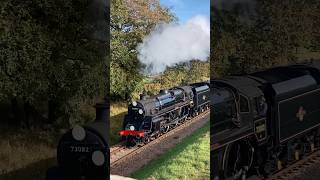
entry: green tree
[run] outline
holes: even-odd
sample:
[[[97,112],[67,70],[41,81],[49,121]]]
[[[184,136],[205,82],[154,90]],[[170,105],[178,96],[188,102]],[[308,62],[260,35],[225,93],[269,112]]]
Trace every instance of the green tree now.
[[[212,38],[211,39],[211,65],[212,69],[211,78],[228,74],[247,73],[267,68],[272,66],[288,64],[303,60],[305,56],[316,50],[320,30],[318,25],[320,12],[318,8],[320,3],[316,1],[297,1],[285,0],[280,2],[275,0],[267,1],[257,0],[255,6],[255,13],[249,21],[243,21],[243,17],[232,9],[224,10],[211,9],[213,17],[211,21]],[[236,4],[234,9],[239,9]]]
[[[93,100],[99,97],[103,97],[105,93],[106,69],[107,71],[105,54],[106,48],[106,43],[104,39],[99,39],[91,35],[97,32],[92,29],[97,27],[90,21],[91,15],[88,10],[91,5],[90,2],[78,0],[74,1],[68,0],[59,0],[55,1],[49,0],[42,1],[38,0],[26,1],[5,0],[1,2],[0,11],[0,58],[0,100],[12,99],[13,105],[17,106],[17,100],[23,101],[25,115],[25,119],[29,119],[30,114],[34,113],[49,120],[49,122],[54,122],[58,119],[64,124],[68,125],[78,121],[83,121],[79,114],[80,106],[87,104],[93,104]],[[100,32],[100,37],[107,36]],[[103,31],[107,31],[106,25]]]
[[[136,46],[143,41],[144,36],[150,33],[156,25],[162,22],[169,22],[174,20],[174,16],[170,12],[168,8],[161,6],[159,0],[135,0],[131,1],[127,0],[111,0],[111,22],[110,26],[111,34],[111,52],[110,75],[110,91],[111,97],[113,97],[127,100],[130,99],[134,91],[140,86],[143,76],[141,73],[142,66],[137,58],[137,53]]]

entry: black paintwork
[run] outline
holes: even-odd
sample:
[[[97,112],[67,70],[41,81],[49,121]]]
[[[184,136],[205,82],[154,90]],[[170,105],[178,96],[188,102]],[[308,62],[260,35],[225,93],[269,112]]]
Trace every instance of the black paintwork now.
[[[176,122],[182,118],[185,118],[190,116],[194,113],[201,111],[203,107],[207,106],[210,102],[210,88],[208,82],[200,82],[185,86],[181,86],[172,88],[168,90],[161,90],[159,94],[149,97],[145,96],[135,103],[131,103],[128,108],[128,114],[125,116],[123,124],[123,129],[130,130],[130,126],[134,126],[134,130],[140,131],[144,131],[148,135],[154,134],[163,130],[162,128]],[[139,114],[139,110],[143,110],[143,114]]]
[[[71,129],[64,134],[59,141],[57,149],[57,154],[58,166],[48,169],[46,177],[46,180],[56,180],[60,179],[62,180],[66,179],[70,180],[87,179],[91,179],[102,180],[109,179],[109,165],[110,161],[108,141],[108,137],[109,129],[107,125],[109,111],[109,107],[106,101],[96,104],[96,120],[84,126],[83,126],[86,135],[84,139],[80,141],[74,139],[72,135],[72,131]],[[92,156],[93,152],[98,150],[101,151],[105,156],[105,160],[103,165],[99,166],[94,165],[92,160]],[[84,149],[80,151],[74,151],[75,147],[78,148]]]
[[[274,148],[278,147],[283,143],[291,139],[304,134],[320,125],[320,60],[307,63],[268,69],[264,71],[238,76],[232,76],[221,79],[215,79],[211,81],[211,148],[214,158],[219,161],[213,161],[213,166],[217,166],[216,172],[212,172],[214,177],[221,173],[223,156],[226,154],[227,146],[238,140],[249,138],[254,138],[259,146],[271,140]],[[300,114],[304,117],[299,119]]]

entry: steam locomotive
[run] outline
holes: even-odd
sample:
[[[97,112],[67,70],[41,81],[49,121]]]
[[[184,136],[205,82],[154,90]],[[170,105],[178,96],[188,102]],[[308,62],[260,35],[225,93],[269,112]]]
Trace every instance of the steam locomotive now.
[[[212,79],[211,84],[211,160],[212,166],[211,177],[214,179],[244,179],[253,174],[257,175],[263,178],[302,158],[305,155],[320,147],[320,61],[310,61],[310,62],[288,66],[278,67],[255,73],[240,76],[236,75],[220,79]]]
[[[48,169],[46,176],[46,180],[104,180],[109,179],[109,164],[110,160],[109,156],[108,135],[109,129],[107,126],[107,120],[108,112],[109,108],[106,102],[97,103],[95,107],[96,109],[96,120],[93,122],[84,126],[76,126],[72,129],[65,133],[60,140],[57,150],[57,156],[58,166]]]
[[[140,96],[140,100],[132,102],[128,107],[128,113],[125,117],[123,123],[123,130],[119,133],[127,143],[127,145],[133,145],[147,143],[152,139],[156,138],[162,134],[167,132],[171,129],[175,127],[180,123],[184,122],[189,117],[195,116],[209,108],[210,100],[209,96],[210,94],[209,82],[199,82],[201,83],[196,83],[185,86],[175,87],[168,90],[161,90],[159,94],[151,97],[142,95]]]

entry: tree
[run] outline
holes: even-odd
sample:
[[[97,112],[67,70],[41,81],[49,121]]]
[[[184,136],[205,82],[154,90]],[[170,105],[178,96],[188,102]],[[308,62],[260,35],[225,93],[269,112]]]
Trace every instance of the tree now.
[[[79,0],[73,1],[58,0],[56,1],[47,0],[43,1],[38,0],[26,1],[6,0],[1,2],[0,21],[1,26],[0,31],[0,37],[1,41],[0,48],[0,79],[1,83],[0,88],[0,100],[11,99],[15,102],[19,98],[25,105],[26,119],[28,119],[31,111],[46,118],[51,122],[55,122],[58,118],[65,124],[69,125],[77,121],[83,121],[79,115],[79,109],[81,105],[88,104],[93,104],[93,99],[104,96],[105,92],[106,70],[106,56],[105,58],[106,44],[105,39],[100,39],[96,37],[107,37],[102,33],[107,31],[107,27],[102,25],[103,31],[94,31],[97,27],[91,21],[91,15],[88,11],[88,7],[92,5],[88,2]],[[91,34],[95,34],[94,38]],[[15,105],[18,103],[11,103]]]
[[[110,87],[111,97],[113,97],[127,100],[130,99],[137,86],[141,83],[143,77],[141,73],[142,65],[137,58],[137,52],[136,48],[138,44],[142,42],[144,36],[150,33],[156,25],[162,22],[170,22],[174,20],[173,16],[170,12],[168,8],[161,6],[159,0],[111,0],[111,22],[110,26],[111,34],[111,52],[110,75]]]
[[[255,13],[249,21],[243,21],[243,17],[239,13],[239,9],[236,4],[234,9],[221,9],[223,10],[212,9],[213,18],[211,18],[212,39],[211,46],[211,66],[213,70],[211,76],[215,77],[228,74],[247,73],[267,68],[272,66],[290,64],[301,60],[318,46],[316,42],[319,38],[319,34],[320,30],[318,25],[320,12],[318,8],[320,2],[312,1],[297,1],[285,0],[280,2],[275,0],[268,1],[258,0],[255,3]]]

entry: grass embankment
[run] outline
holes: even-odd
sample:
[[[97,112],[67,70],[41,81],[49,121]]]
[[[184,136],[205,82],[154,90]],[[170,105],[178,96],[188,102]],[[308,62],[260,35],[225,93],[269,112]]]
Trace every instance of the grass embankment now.
[[[195,179],[199,180],[204,179],[210,179],[210,135],[209,130],[210,126],[208,122],[205,126],[199,129],[192,135],[183,139],[181,143],[176,146],[166,153],[162,155],[157,159],[153,161],[149,164],[133,174],[132,176],[137,179],[148,179],[152,180],[169,179]]]
[[[121,131],[124,117],[127,112],[127,103],[125,102],[112,102],[110,106],[110,144],[111,146],[118,143],[120,140],[119,131]]]
[[[60,133],[55,132],[48,130],[38,130],[34,129],[29,131],[23,130],[12,130],[4,132],[2,129],[0,136],[0,179],[3,180],[34,180],[43,179],[45,176],[46,170],[56,164],[56,146]]]

